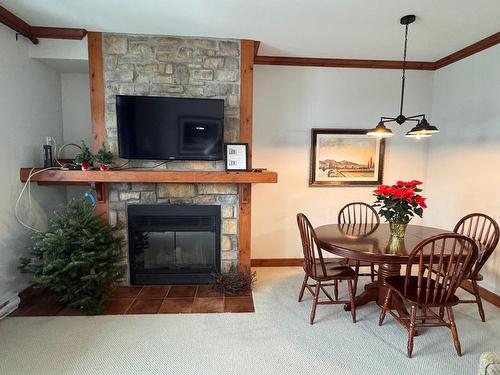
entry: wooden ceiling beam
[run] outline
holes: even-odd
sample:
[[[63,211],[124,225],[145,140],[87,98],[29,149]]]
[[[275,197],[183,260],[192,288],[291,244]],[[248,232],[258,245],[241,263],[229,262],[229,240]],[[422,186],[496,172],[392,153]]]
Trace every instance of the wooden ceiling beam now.
[[[87,34],[87,30],[84,29],[70,28],[46,27],[32,26],[31,29],[33,35],[38,38],[60,39],[79,40],[84,38]]]
[[[402,61],[390,60],[374,60],[352,59],[322,58],[297,57],[279,56],[257,56],[257,48],[255,58],[254,64],[263,65],[307,66],[312,67],[329,67],[352,68],[389,69],[402,69]],[[500,31],[492,35],[438,60],[434,62],[407,61],[406,68],[410,70],[436,70],[470,56],[500,43]]]
[[[401,69],[403,61],[389,60],[374,60],[352,59],[320,58],[294,57],[272,56],[256,56],[254,64],[265,65],[276,65],[299,66],[322,67],[358,68],[383,69]],[[435,66],[434,62],[406,61],[406,69],[413,70],[435,70]]]
[[[460,60],[477,53],[483,50],[491,47],[499,43],[500,43],[500,31],[490,36],[468,46],[458,51],[440,59],[435,62],[436,70]]]
[[[255,64],[255,60],[258,54],[258,52],[261,42],[259,41],[254,41],[254,62]]]
[[[61,39],[80,40],[87,35],[86,29],[68,28],[49,27],[35,26],[31,26],[26,22],[12,13],[4,7],[0,6],[0,22],[29,39],[35,45],[39,43],[38,38]]]
[[[38,39],[33,35],[30,25],[12,13],[4,7],[0,6],[0,22],[4,24],[18,33],[26,37],[35,44],[39,43]]]

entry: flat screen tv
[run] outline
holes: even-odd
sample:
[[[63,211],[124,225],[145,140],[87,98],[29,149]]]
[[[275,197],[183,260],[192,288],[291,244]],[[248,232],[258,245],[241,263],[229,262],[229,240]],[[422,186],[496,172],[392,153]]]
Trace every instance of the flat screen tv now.
[[[119,157],[127,159],[178,160],[223,160],[223,152],[224,101],[220,99],[206,99],[117,95],[116,101],[119,153]]]

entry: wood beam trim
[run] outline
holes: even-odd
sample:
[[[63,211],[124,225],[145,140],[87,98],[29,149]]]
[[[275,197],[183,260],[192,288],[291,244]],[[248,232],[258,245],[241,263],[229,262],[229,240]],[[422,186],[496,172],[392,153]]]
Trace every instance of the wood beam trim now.
[[[102,47],[102,34],[99,32],[88,32],[88,58],[89,70],[91,111],[92,131],[92,150],[96,153],[105,140],[105,113],[104,90],[103,54]]]
[[[323,58],[291,57],[277,56],[255,56],[255,64],[264,65],[275,65],[298,66],[321,67],[357,68],[382,69],[402,69],[402,61],[388,60],[371,60],[349,59]],[[406,69],[413,70],[435,70],[435,64],[432,62],[407,61],[406,65]]]
[[[253,116],[253,78],[255,51],[256,42],[252,40],[241,40],[241,67],[240,90],[240,142],[248,144],[248,169],[252,168],[252,138]],[[243,271],[248,270],[251,266],[251,192],[252,188],[250,184],[241,184],[239,188],[239,241],[238,245],[239,251],[239,268]]]
[[[5,8],[0,5],[0,22],[9,27],[18,33],[24,36],[34,43],[35,45],[39,43],[38,38],[61,39],[80,40],[87,35],[87,30],[83,29],[73,28],[45,27],[41,26],[32,26]]]
[[[256,57],[257,57],[259,48],[261,43],[260,41],[254,41],[254,61]]]
[[[303,266],[304,262],[303,258],[267,258],[263,259],[251,259],[251,267],[278,267]]]
[[[251,40],[241,40],[241,77],[240,100],[240,142],[244,143],[248,143],[248,168],[252,168],[252,139],[253,93],[254,58],[255,54],[255,42]]]
[[[351,59],[321,58],[296,57],[278,56],[257,56],[256,54],[254,63],[260,65],[274,65],[297,66],[324,67],[355,68],[382,69],[402,69],[402,61],[390,60],[373,60]],[[434,62],[407,61],[407,69],[412,70],[427,70],[431,71],[436,70],[470,56],[500,43],[500,31],[494,34],[458,51],[440,59]]]
[[[500,295],[497,294],[493,292],[478,285],[479,294],[481,298],[493,304],[497,307],[500,307]],[[461,285],[461,287],[473,294],[473,289],[472,284],[469,280],[464,280]]]
[[[31,29],[33,35],[38,38],[59,39],[80,40],[84,38],[87,34],[87,30],[84,29],[70,28],[46,27],[34,26]]]
[[[15,15],[5,8],[0,5],[0,22],[4,24],[18,33],[24,36],[30,40],[35,45],[39,43],[38,39],[33,35],[31,26],[20,18]]]
[[[435,68],[436,70],[453,63],[477,53],[493,46],[500,43],[500,31],[490,36],[468,46],[458,51],[440,59],[435,62]]]
[[[92,130],[92,150],[96,153],[105,139],[105,111],[104,88],[104,71],[102,41],[102,33],[98,32],[90,32],[88,35],[88,55],[90,95]],[[95,213],[100,216],[105,224],[109,224],[109,212],[108,189],[106,184],[96,184],[96,194],[98,198],[95,204]]]

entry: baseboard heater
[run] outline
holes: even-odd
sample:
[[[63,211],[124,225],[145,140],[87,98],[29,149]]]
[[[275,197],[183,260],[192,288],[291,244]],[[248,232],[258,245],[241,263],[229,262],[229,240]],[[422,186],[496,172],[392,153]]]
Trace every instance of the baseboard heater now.
[[[18,295],[16,294],[10,294],[0,298],[0,320],[4,318],[15,310],[16,310],[18,306],[20,303],[20,299]]]

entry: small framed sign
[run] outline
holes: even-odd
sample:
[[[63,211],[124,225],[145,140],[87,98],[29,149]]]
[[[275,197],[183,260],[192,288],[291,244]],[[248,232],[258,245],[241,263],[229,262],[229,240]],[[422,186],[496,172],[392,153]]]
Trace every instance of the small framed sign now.
[[[225,143],[226,167],[226,171],[246,171],[248,164],[248,155],[247,151],[248,145],[247,143]]]

